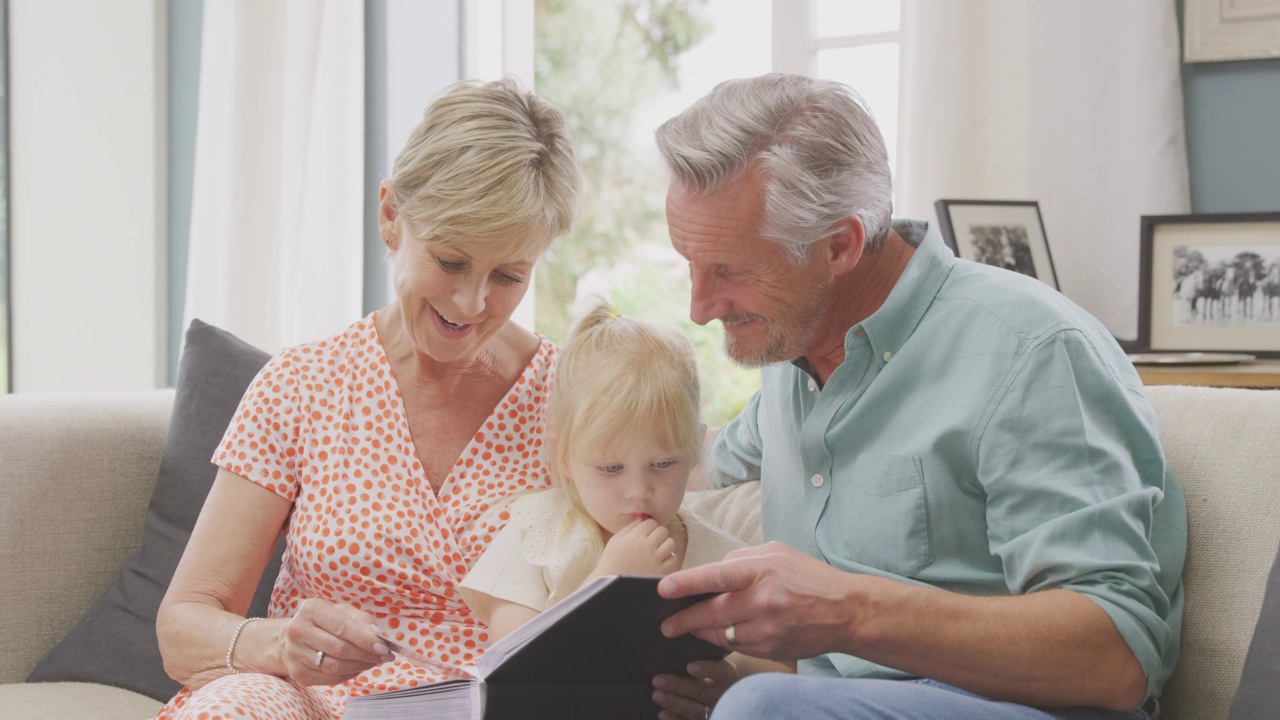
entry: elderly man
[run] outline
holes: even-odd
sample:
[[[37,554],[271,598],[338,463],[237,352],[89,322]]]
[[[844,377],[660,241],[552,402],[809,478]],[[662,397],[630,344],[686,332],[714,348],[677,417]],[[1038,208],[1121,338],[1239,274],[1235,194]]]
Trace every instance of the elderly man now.
[[[724,562],[672,574],[659,587],[664,596],[721,593],[672,617],[662,628],[667,635],[692,634],[752,656],[798,661],[799,675],[760,675],[740,680],[729,662],[696,663],[691,677],[659,676],[654,697],[670,716],[732,718],[1148,718],[1178,656],[1186,533],[1185,501],[1159,446],[1155,417],[1133,368],[1102,324],[1050,288],[1014,273],[956,259],[926,222],[891,221],[891,189],[885,146],[875,123],[855,95],[843,85],[800,76],[769,75],[726,82],[658,130],[658,142],[672,176],[666,208],[672,244],[690,263],[693,321],[723,323],[727,352],[741,364],[762,366],[762,386],[741,415],[715,434],[704,470],[713,487],[761,479],[765,545],[732,554]]]

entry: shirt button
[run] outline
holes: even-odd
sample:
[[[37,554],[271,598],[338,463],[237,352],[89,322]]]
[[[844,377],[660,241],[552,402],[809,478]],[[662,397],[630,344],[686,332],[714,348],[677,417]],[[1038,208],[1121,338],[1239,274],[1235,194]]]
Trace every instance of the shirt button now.
[[[818,388],[816,381],[811,378],[808,381],[808,389],[812,392],[817,390]]]
[[[820,488],[824,483],[824,478],[822,474],[814,474],[810,479],[811,485],[816,488]]]
[[[893,355],[892,351],[885,351],[883,355],[883,359],[886,363],[892,359]]]

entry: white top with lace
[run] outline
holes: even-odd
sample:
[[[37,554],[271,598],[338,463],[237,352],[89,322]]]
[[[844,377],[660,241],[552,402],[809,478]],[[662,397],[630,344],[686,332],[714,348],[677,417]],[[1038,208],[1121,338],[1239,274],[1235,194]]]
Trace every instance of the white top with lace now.
[[[532,608],[540,612],[576,589],[576,582],[591,571],[590,540],[587,529],[571,515],[569,501],[559,489],[520,495],[507,506],[510,518],[506,526],[493,540],[459,587],[464,600],[474,607],[473,597],[479,593]],[[682,508],[677,516],[687,528],[688,542],[682,569],[719,561],[730,551],[745,547],[744,543]],[[574,582],[575,587],[565,587],[566,582]]]

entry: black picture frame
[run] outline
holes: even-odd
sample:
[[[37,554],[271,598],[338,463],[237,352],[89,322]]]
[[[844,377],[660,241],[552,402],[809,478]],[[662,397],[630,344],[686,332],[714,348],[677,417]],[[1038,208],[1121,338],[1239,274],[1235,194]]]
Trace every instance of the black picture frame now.
[[[1143,352],[1216,352],[1245,353],[1264,358],[1280,358],[1280,212],[1237,213],[1142,216],[1139,279],[1139,346]]]
[[[1056,290],[1060,289],[1038,201],[941,199],[934,202],[940,231],[944,240],[957,256],[964,259],[1004,268],[1039,279]]]

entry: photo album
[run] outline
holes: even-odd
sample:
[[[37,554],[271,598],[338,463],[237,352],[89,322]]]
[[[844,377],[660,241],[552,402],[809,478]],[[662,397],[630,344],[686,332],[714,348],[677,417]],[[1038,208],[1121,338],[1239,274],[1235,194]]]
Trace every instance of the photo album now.
[[[659,709],[651,701],[653,676],[664,673],[683,673],[691,661],[723,658],[728,651],[691,635],[667,638],[659,631],[662,620],[710,595],[665,600],[656,592],[660,576],[618,575],[596,578],[491,646],[474,667],[448,668],[453,678],[417,687],[351,698],[345,707],[348,720],[391,720],[427,717],[466,720],[613,718],[655,718]],[[413,660],[415,655],[400,648],[392,648]],[[439,664],[426,662],[437,670]]]

